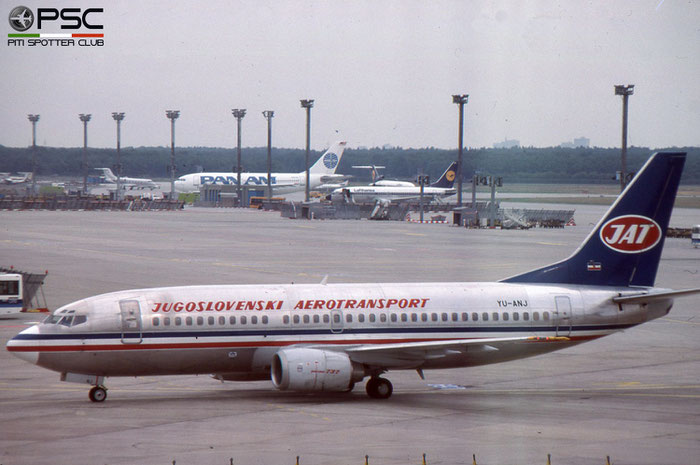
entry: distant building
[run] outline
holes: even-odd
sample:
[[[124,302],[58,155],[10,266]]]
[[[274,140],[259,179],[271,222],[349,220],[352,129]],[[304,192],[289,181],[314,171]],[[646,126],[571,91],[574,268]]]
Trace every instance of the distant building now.
[[[514,140],[504,139],[504,141],[495,143],[493,144],[493,148],[509,148],[520,147],[520,143],[519,140]]]
[[[560,147],[565,148],[576,148],[581,147],[588,148],[590,144],[590,139],[585,137],[579,137],[581,138],[576,138],[571,142],[564,142],[560,144]]]

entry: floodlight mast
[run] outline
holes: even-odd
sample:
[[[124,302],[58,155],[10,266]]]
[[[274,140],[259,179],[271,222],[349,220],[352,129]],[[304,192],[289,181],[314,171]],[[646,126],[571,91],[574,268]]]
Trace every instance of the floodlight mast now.
[[[309,202],[310,198],[310,169],[309,165],[310,147],[310,119],[311,109],[314,104],[314,99],[300,99],[301,107],[306,109],[307,120],[306,121],[306,140],[305,163],[306,174],[305,191],[305,202]]]
[[[262,112],[263,116],[267,119],[268,125],[268,134],[267,141],[268,139],[267,150],[267,194],[268,202],[271,202],[272,195],[271,178],[271,122],[274,115],[274,111],[268,110]]]
[[[242,199],[241,174],[242,169],[241,164],[241,124],[242,118],[244,118],[246,113],[246,109],[232,109],[232,114],[237,120],[237,162],[236,166],[237,176],[237,189],[238,205],[239,207],[244,206]]]
[[[469,94],[458,94],[453,96],[453,103],[460,105],[459,106],[459,122],[458,145],[458,155],[457,178],[457,206],[462,207],[462,186],[463,154],[463,124],[464,120],[463,111],[464,105],[468,102]]]
[[[87,146],[88,142],[87,129],[88,123],[91,118],[91,114],[79,114],[79,119],[83,122],[84,130],[84,136],[83,155],[82,159],[83,177],[83,194],[86,195],[88,194],[87,185]]]
[[[171,156],[170,173],[171,183],[170,200],[174,199],[175,193],[175,188],[174,186],[175,178],[175,120],[179,117],[180,111],[178,110],[166,110],[166,116],[171,122]]]
[[[36,159],[36,124],[39,120],[40,116],[39,114],[29,114],[28,117],[29,120],[32,124],[32,189],[32,195],[36,195],[36,168],[37,164]]]
[[[115,198],[117,201],[121,199],[121,170],[122,168],[120,156],[120,130],[121,122],[125,116],[125,112],[112,112],[112,118],[116,121],[117,125],[117,143],[116,147],[117,153],[117,162],[115,167],[117,172],[116,174],[117,178],[117,182]]]
[[[627,180],[626,178],[627,172],[626,162],[627,148],[627,131],[628,109],[628,99],[630,95],[633,95],[634,91],[634,85],[615,85],[615,95],[621,95],[623,99],[622,128],[621,168],[620,179],[620,184],[621,192],[625,188]]]

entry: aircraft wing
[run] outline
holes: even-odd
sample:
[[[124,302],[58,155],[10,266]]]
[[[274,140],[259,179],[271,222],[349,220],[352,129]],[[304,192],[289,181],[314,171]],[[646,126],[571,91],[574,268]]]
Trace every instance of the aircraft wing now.
[[[700,293],[700,288],[696,288],[692,289],[677,290],[663,291],[655,291],[630,295],[626,295],[613,298],[613,302],[622,304],[626,303],[630,304],[645,303],[651,302],[657,300],[679,297],[693,294]]]
[[[352,178],[354,176],[350,175],[334,174],[328,174],[330,175],[325,175],[321,176],[320,181],[323,183],[339,182],[348,180]]]
[[[553,342],[570,340],[565,337],[551,337],[547,338],[530,336],[517,337],[468,339],[433,341],[405,342],[392,344],[367,344],[345,349],[345,351],[351,359],[356,362],[389,369],[404,368],[410,368],[420,366],[425,360],[440,358],[453,354],[461,353],[499,350],[499,346],[505,343],[521,342],[526,343],[548,341]]]

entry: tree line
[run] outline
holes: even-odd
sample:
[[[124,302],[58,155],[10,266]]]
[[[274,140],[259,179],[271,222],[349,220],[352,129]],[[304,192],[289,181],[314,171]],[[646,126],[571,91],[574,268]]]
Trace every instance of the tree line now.
[[[612,178],[620,167],[620,148],[549,148],[519,147],[506,149],[480,148],[463,150],[463,175],[467,181],[474,174],[501,176],[506,183],[616,183]],[[431,148],[376,148],[346,149],[336,173],[353,175],[355,181],[369,181],[369,172],[353,169],[351,165],[379,165],[387,167],[381,171],[388,178],[413,180],[420,172],[430,175],[431,181],[436,180],[457,157],[457,149],[448,150]],[[122,175],[127,176],[169,180],[170,147],[128,147],[121,149]],[[176,176],[201,171],[235,171],[236,150],[231,148],[184,147],[176,149]],[[83,148],[36,147],[37,176],[82,176]],[[656,149],[630,147],[627,154],[628,171],[637,171],[654,151],[660,150],[683,151],[688,152],[682,183],[700,184],[700,147]],[[16,148],[0,146],[0,172],[32,171],[32,148]],[[304,170],[305,149],[272,148],[272,172],[300,172]],[[263,172],[267,171],[267,147],[262,147],[242,148],[242,165],[244,171]],[[91,168],[104,167],[114,168],[116,162],[116,149],[87,148],[87,162],[91,176],[98,173]],[[311,164],[322,155],[323,151],[311,151]]]

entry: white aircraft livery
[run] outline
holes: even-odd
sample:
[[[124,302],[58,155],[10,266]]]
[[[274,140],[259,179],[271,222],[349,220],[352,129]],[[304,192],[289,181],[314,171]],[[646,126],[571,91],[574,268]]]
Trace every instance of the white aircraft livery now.
[[[127,189],[131,190],[138,189],[148,189],[152,190],[160,187],[155,182],[147,178],[136,178],[123,176],[119,178],[121,189]],[[96,170],[102,171],[106,181],[110,184],[117,184],[118,179],[111,170],[110,168],[96,168]]]
[[[410,187],[401,181],[380,181],[369,185],[338,188],[331,193],[327,198],[333,201],[344,201],[352,203],[373,202],[389,203],[393,201],[411,200],[420,198],[421,188],[410,183]],[[426,201],[437,200],[456,194],[456,190],[453,186],[456,176],[457,162],[452,162],[439,179],[429,186],[423,186],[423,195]]]
[[[342,141],[334,143],[309,169],[310,177],[309,184],[311,190],[320,185],[346,180],[347,176],[335,174],[347,142]],[[201,173],[189,174],[180,177],[175,182],[175,189],[179,192],[196,192],[204,185],[237,185],[238,180],[237,173],[227,172],[205,172]],[[274,194],[281,194],[304,190],[306,183],[306,170],[298,173],[271,173],[270,183]],[[267,172],[263,173],[241,173],[241,185],[265,189],[267,185]]]
[[[677,291],[653,287],[664,240],[685,159],[685,153],[658,153],[653,155],[576,251],[565,260],[494,283],[384,283],[190,286],[127,290],[90,297],[59,308],[42,323],[26,329],[7,342],[7,349],[19,358],[59,373],[62,380],[92,384],[89,397],[93,402],[106,400],[105,377],[212,374],[216,379],[235,381],[270,379],[276,389],[302,391],[347,391],[367,377],[366,392],[373,398],[389,398],[393,391],[392,383],[383,374],[392,370],[416,370],[422,378],[424,370],[475,366],[523,358],[562,349],[611,334],[666,315],[672,307],[674,297],[700,292],[700,288]]]

